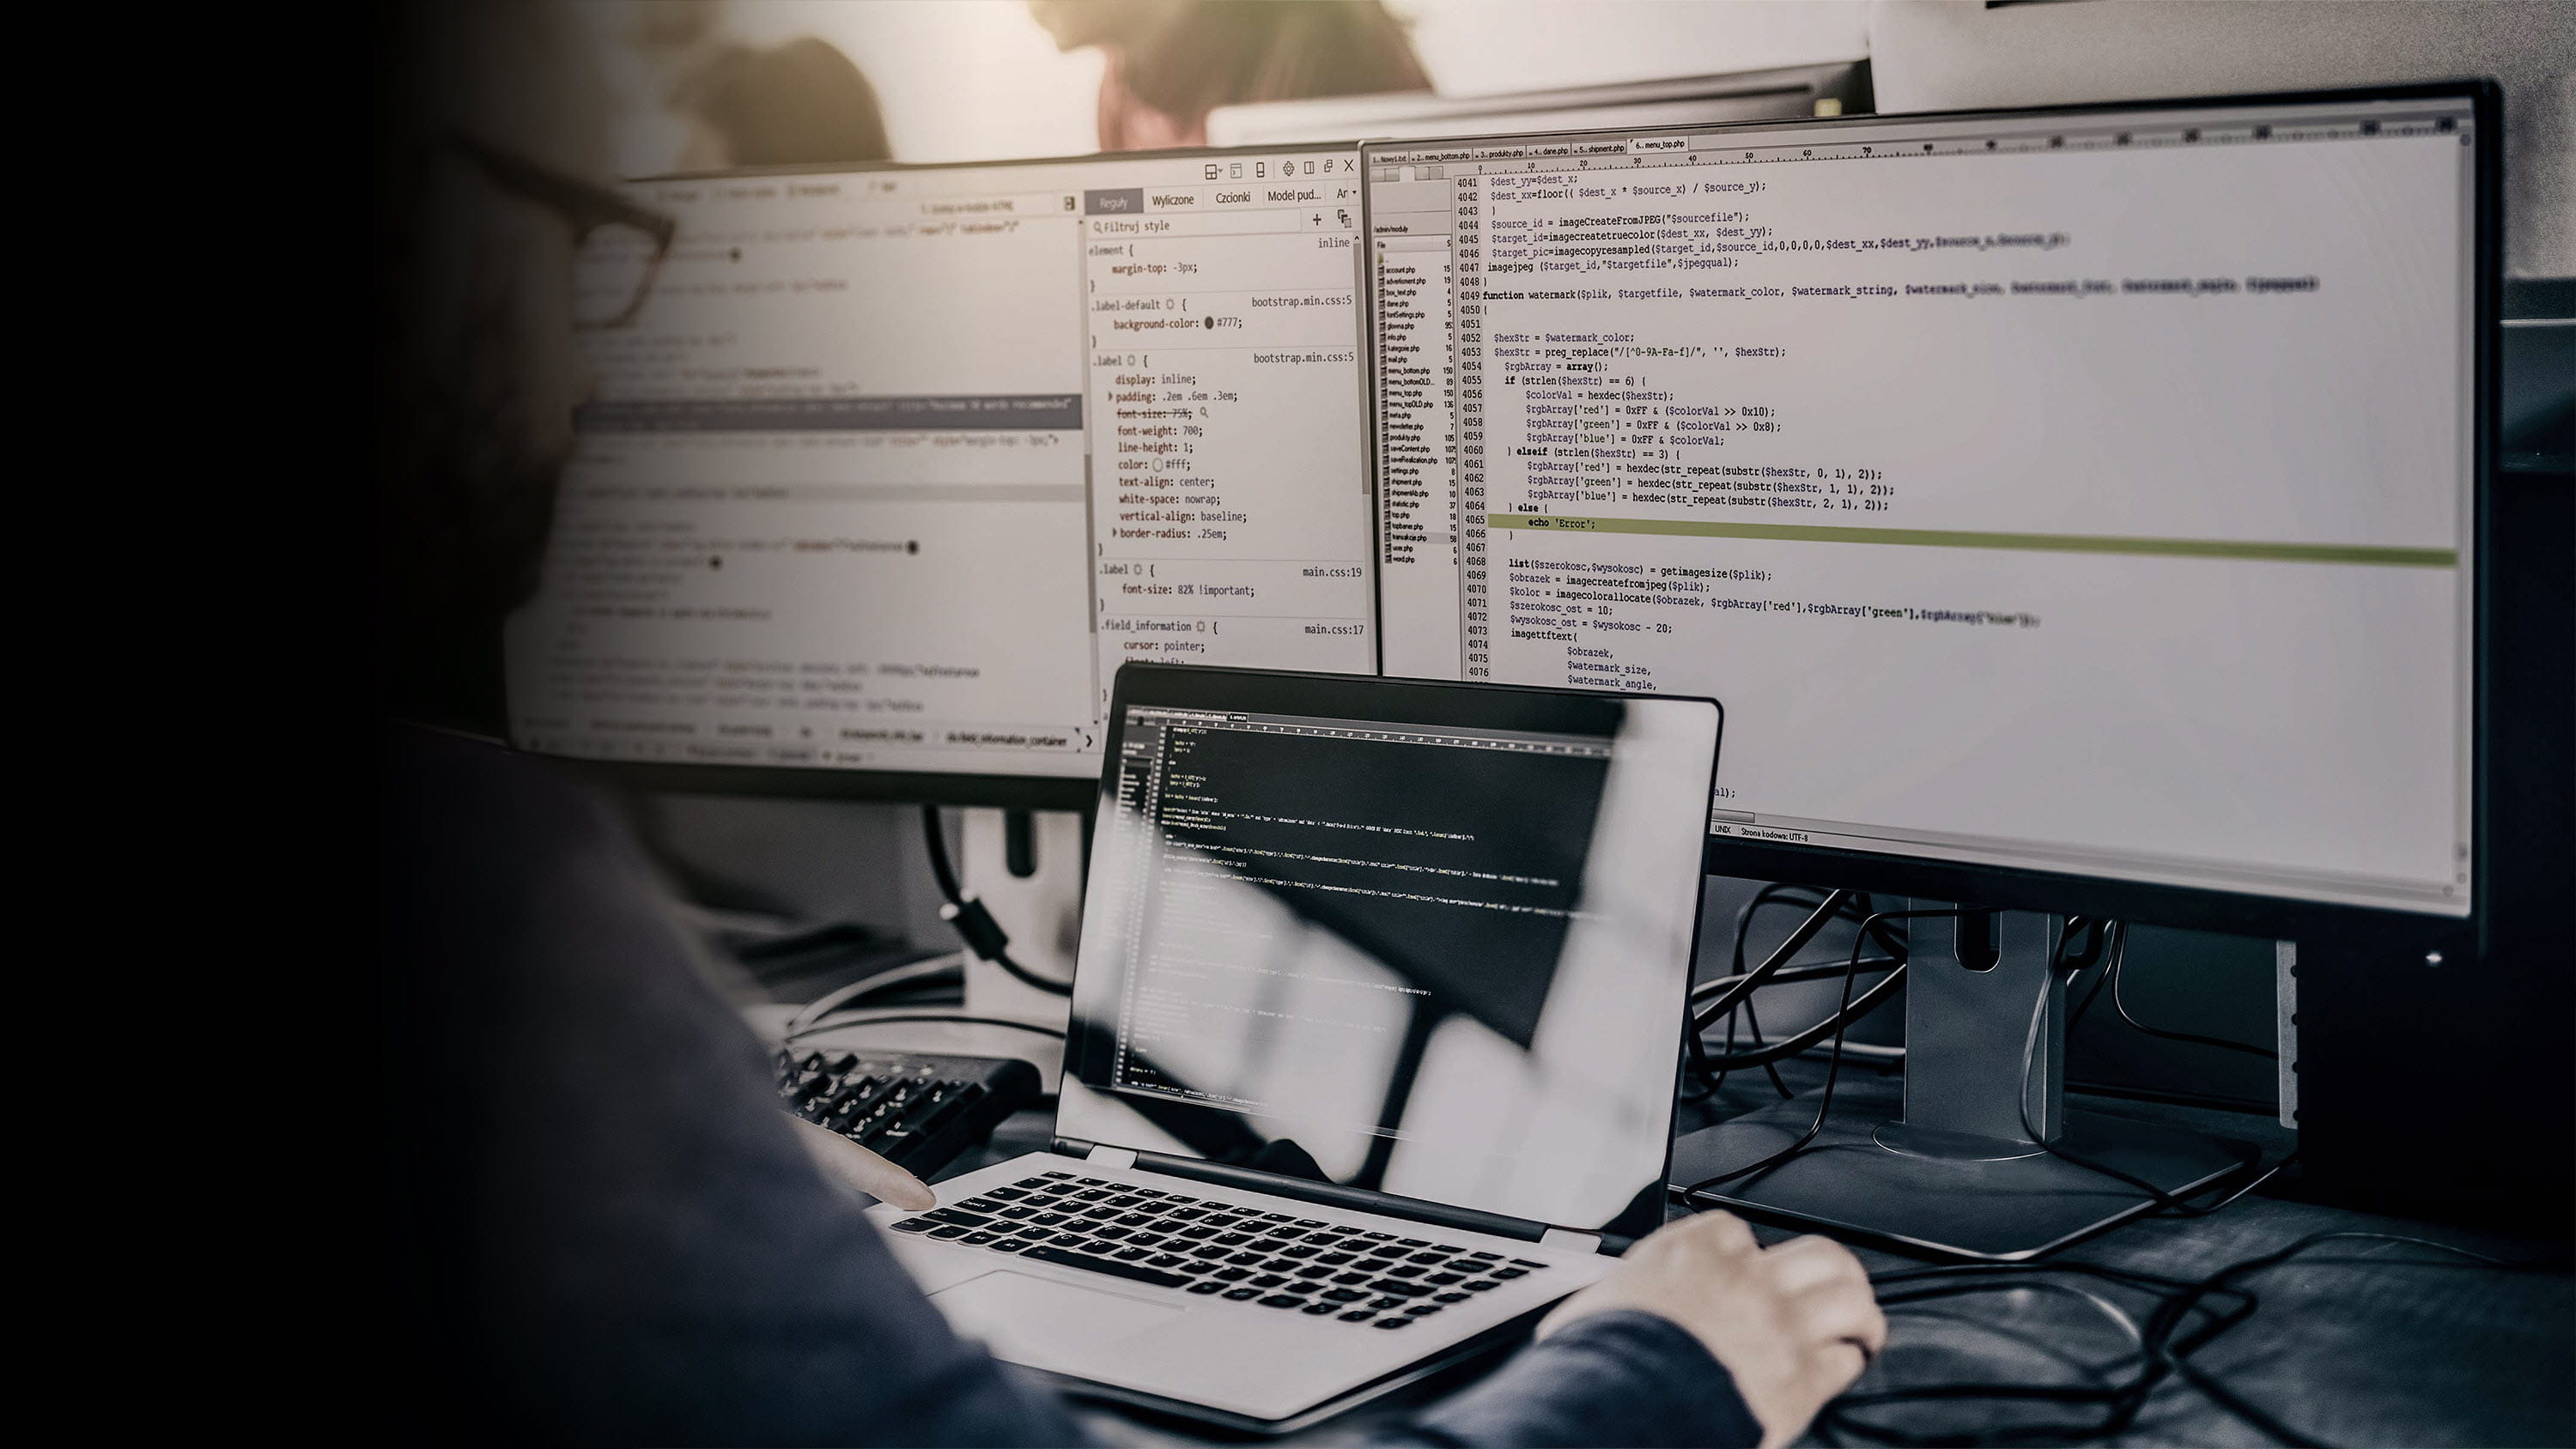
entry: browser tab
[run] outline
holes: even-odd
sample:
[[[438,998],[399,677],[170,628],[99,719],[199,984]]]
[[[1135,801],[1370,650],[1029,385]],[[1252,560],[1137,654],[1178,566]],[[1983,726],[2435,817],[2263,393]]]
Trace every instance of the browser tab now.
[[[1144,211],[1144,194],[1142,188],[1089,189],[1083,193],[1084,215],[1138,215]]]

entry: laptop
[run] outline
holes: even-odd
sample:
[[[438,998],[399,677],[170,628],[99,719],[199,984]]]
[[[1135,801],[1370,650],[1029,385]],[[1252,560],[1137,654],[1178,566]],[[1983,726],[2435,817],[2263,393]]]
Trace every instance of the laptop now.
[[[1714,700],[1128,663],[1115,680],[1053,1147],[942,1182],[933,1211],[870,1208],[905,1264],[956,1328],[1067,1389],[1254,1432],[1292,1431],[1513,1339],[1544,1309],[1609,1272],[1613,1253],[1660,1224],[1721,713]]]

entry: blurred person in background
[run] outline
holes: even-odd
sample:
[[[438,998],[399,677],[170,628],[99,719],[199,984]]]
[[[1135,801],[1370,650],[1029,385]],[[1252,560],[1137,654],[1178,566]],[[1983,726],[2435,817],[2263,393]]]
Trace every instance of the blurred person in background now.
[[[929,1189],[872,1154],[779,1111],[762,1048],[711,987],[632,837],[580,783],[505,744],[502,625],[535,589],[576,408],[591,393],[576,328],[618,326],[644,304],[655,273],[640,269],[631,297],[573,285],[584,250],[613,232],[668,249],[673,225],[608,185],[607,98],[570,5],[529,0],[414,0],[395,29],[396,93],[382,159],[384,352],[378,476],[383,609],[379,888],[381,1183],[397,1396],[383,1407],[403,1439],[428,1442],[1074,1444],[1089,1437],[1058,1400],[952,1332],[863,1215],[861,1193],[926,1207]],[[1390,1444],[1784,1444],[1884,1341],[1885,1326],[1857,1260],[1818,1237],[1762,1248],[1739,1220],[1711,1212],[1653,1234],[1606,1279],[1557,1306],[1530,1347],[1481,1382],[1381,1435]]]
[[[847,55],[821,39],[805,37],[762,50],[736,44],[719,49],[681,82],[671,99],[672,108],[691,122],[691,133],[678,165],[685,171],[767,166],[851,164],[889,160],[892,154],[874,88]]]
[[[1029,0],[1031,11],[1064,51],[1096,46],[1106,55],[1098,112],[1100,150],[1119,151],[1205,146],[1207,113],[1222,105],[1430,89],[1403,28],[1378,0]]]

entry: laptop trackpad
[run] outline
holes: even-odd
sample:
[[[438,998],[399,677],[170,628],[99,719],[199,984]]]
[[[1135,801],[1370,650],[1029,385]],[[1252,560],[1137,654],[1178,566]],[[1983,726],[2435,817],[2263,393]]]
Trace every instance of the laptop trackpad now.
[[[1162,1323],[1184,1311],[1181,1306],[1150,1303],[1116,1293],[1093,1290],[1010,1271],[995,1271],[938,1292],[931,1299],[959,1332],[984,1339],[999,1356],[1021,1362],[1062,1362],[1088,1353]]]

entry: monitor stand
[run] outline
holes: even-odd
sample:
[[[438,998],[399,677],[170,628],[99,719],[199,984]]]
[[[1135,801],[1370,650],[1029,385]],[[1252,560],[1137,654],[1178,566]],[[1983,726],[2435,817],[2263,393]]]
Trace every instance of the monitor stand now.
[[[1719,1184],[1695,1196],[1765,1219],[1787,1220],[1947,1255],[2004,1262],[2036,1257],[2153,1208],[2153,1199],[2126,1183],[2049,1154],[2023,1129],[2023,1106],[2042,1140],[2180,1195],[2204,1188],[2257,1159],[2249,1145],[2150,1123],[2068,1109],[2064,1100],[2065,990],[2049,967],[2059,919],[2026,911],[1911,921],[1906,997],[1906,1054],[1901,1094],[1884,1080],[1862,1081],[1847,1057],[1825,1125],[1804,1151],[1776,1168]],[[1791,1145],[1815,1122],[1820,1094],[1810,1093],[1682,1137],[1675,1143],[1670,1180],[1682,1188],[1760,1160]],[[2022,1058],[2034,1013],[2044,1011],[2026,1080]]]
[[[1079,942],[1086,847],[1084,815],[1073,812],[971,808],[962,811],[960,884],[980,899],[1009,937],[1008,955],[1034,975],[1070,983]],[[1032,988],[969,950],[965,966],[966,1011],[1063,1029],[1069,1014],[1069,998]],[[1029,1040],[1015,1043],[1021,1053],[1031,1049]]]

